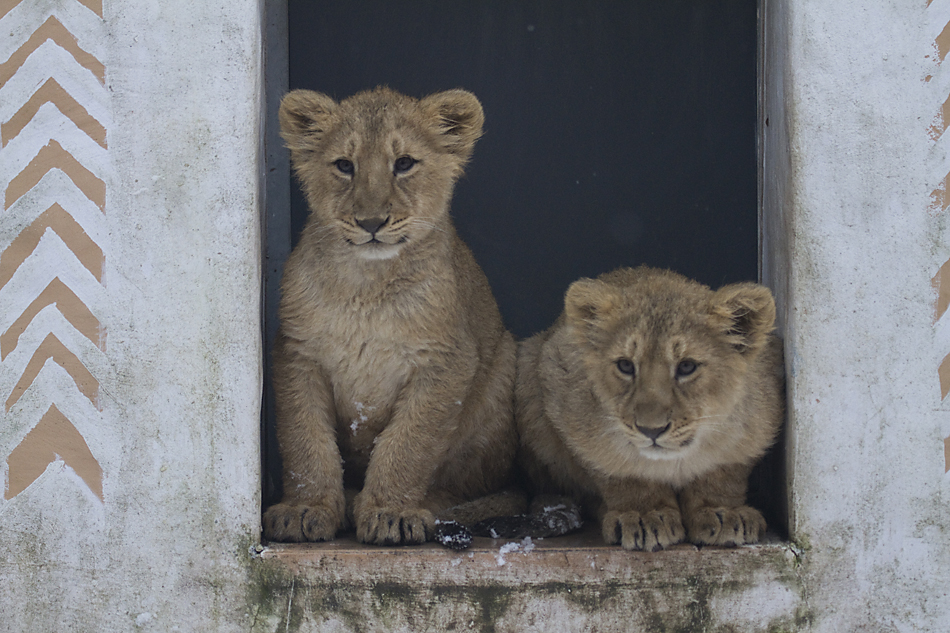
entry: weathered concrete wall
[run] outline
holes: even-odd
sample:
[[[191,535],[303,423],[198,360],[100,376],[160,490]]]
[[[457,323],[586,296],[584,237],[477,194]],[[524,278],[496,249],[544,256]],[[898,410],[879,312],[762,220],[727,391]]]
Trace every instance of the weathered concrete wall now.
[[[361,631],[410,632],[414,631],[545,632],[651,633],[660,631],[726,633],[797,630],[810,620],[803,606],[799,560],[793,547],[781,543],[736,549],[698,549],[684,544],[657,555],[604,546],[596,528],[581,534],[552,540],[509,542],[478,539],[470,550],[455,553],[431,544],[416,548],[373,549],[342,539],[332,544],[308,547],[275,545],[264,550],[259,568],[265,576],[270,599],[260,601],[253,631],[334,631],[352,633]]]
[[[792,546],[772,545],[729,552],[678,550],[653,556],[543,547],[502,567],[490,548],[462,556],[431,548],[370,553],[343,543],[323,548],[259,548],[261,343],[259,312],[261,256],[262,6],[256,1],[43,0],[0,5],[0,450],[5,491],[0,504],[0,631],[416,630],[448,622],[480,630],[666,630],[950,631],[950,511],[947,439],[950,435],[950,233],[947,191],[950,102],[950,0],[765,0],[763,125],[763,275],[779,298],[789,366],[789,457]]]
[[[943,193],[950,164],[940,111],[950,92],[950,71],[943,65],[950,8],[945,0],[866,2],[859,1],[785,0],[767,3],[781,17],[771,34],[783,45],[771,94],[785,99],[769,107],[785,116],[771,119],[765,141],[773,140],[773,166],[782,163],[781,135],[787,135],[787,172],[772,175],[783,189],[765,213],[772,216],[789,250],[775,254],[788,268],[771,270],[784,290],[789,378],[792,535],[806,546],[804,573],[807,610],[814,615],[813,631],[950,631],[950,478],[945,448],[950,426],[937,368],[950,349],[945,318],[934,324],[937,298],[931,280],[950,255]]]
[[[5,196],[0,222],[0,332],[14,331],[0,361],[0,458],[6,486],[0,512],[0,631],[246,631],[245,564],[259,533],[259,432],[260,368],[259,287],[260,20],[257,2],[232,2],[51,0],[2,3],[0,12],[0,112],[0,190]]]

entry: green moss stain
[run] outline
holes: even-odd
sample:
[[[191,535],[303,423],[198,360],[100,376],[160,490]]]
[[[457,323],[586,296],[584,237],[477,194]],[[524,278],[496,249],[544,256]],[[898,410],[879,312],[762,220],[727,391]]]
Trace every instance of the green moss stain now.
[[[535,599],[539,605],[563,603],[572,617],[602,622],[608,630],[641,629],[659,633],[729,633],[733,626],[714,624],[713,602],[721,603],[750,590],[763,568],[773,570],[771,577],[792,589],[800,597],[798,611],[776,619],[761,630],[765,633],[781,633],[810,630],[813,617],[805,609],[800,580],[791,557],[781,548],[767,560],[753,556],[728,570],[725,578],[707,572],[698,557],[696,574],[674,579],[662,570],[626,581],[607,578],[597,583],[563,582],[516,584],[493,582],[489,576],[467,585],[427,582],[418,578],[402,582],[391,577],[384,582],[355,578],[343,583],[322,576],[319,568],[309,568],[296,575],[284,562],[248,555],[246,597],[252,632],[264,632],[309,630],[315,623],[331,619],[344,631],[409,630],[470,631],[485,633],[512,629],[525,608]],[[604,613],[615,613],[616,622],[603,622]],[[253,551],[253,545],[241,544]]]
[[[292,618],[293,611],[292,598],[296,592],[296,576],[286,565],[269,563],[260,558],[259,535],[247,535],[237,543],[235,548],[239,559],[244,568],[244,598],[249,621],[248,630],[253,633],[285,630],[294,625]],[[299,620],[296,627],[289,630],[298,630]]]
[[[798,553],[802,555],[807,554],[812,548],[811,542],[809,536],[806,534],[800,534],[789,545]]]
[[[476,610],[479,615],[479,620],[475,622],[478,631],[482,633],[493,633],[496,629],[496,623],[506,615],[513,598],[513,590],[509,587],[488,585],[476,587],[469,595],[467,599]]]

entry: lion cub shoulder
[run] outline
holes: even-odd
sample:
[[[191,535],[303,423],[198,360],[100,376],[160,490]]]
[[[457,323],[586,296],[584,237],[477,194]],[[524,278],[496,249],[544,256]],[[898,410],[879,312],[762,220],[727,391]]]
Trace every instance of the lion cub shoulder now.
[[[631,549],[657,550],[686,538],[694,543],[733,544],[756,542],[766,526],[760,512],[746,505],[747,479],[752,467],[773,443],[783,417],[783,365],[779,340],[771,334],[776,311],[770,290],[753,283],[731,284],[716,291],[672,272],[643,267],[620,270],[572,284],[566,293],[564,313],[552,328],[522,343],[519,353],[515,414],[521,437],[521,459],[537,493],[568,494],[600,518],[604,539]]]
[[[283,464],[283,500],[264,514],[265,537],[276,540],[312,541],[329,539],[352,522],[361,541],[379,544],[419,543],[432,537],[436,517],[455,506],[496,491],[505,480],[517,445],[512,414],[515,343],[505,328],[485,276],[467,247],[456,235],[448,210],[454,187],[482,131],[483,108],[472,93],[453,89],[418,100],[381,87],[338,102],[323,94],[302,90],[290,92],[280,105],[281,130],[311,212],[284,272],[280,310],[281,326],[273,358],[277,433]]]

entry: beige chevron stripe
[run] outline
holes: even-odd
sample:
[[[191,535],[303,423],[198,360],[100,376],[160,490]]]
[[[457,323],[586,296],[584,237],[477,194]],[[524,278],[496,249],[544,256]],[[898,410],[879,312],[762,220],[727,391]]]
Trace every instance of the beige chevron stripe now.
[[[4,497],[8,500],[16,496],[36,480],[45,470],[48,465],[58,459],[62,459],[65,464],[71,467],[98,497],[103,501],[102,478],[102,469],[90,451],[85,440],[72,423],[53,405],[38,423],[8,457],[8,479]]]
[[[935,311],[934,322],[940,319],[950,306],[950,261],[946,261],[941,267],[931,281],[933,288],[937,291],[938,295],[935,307]]]
[[[931,206],[932,210],[941,212],[946,210],[949,205],[950,207],[950,198],[947,194],[946,187],[950,174],[941,181],[941,182],[938,188],[931,192],[931,198],[933,202]],[[932,133],[931,135],[934,139],[936,135]],[[933,133],[934,128],[931,129]]]
[[[940,110],[940,114],[937,121],[932,125],[930,133],[931,137],[935,139],[944,133],[950,120],[950,97],[943,103],[943,104]]]
[[[949,22],[935,40],[937,47],[939,60],[943,61],[950,50],[950,24]]]
[[[24,105],[24,106],[5,123],[0,124],[0,146],[5,146],[13,138],[18,135],[27,124],[34,117],[41,106],[46,103],[51,103],[57,107],[60,112],[71,120],[83,131],[102,147],[106,149],[106,129],[93,117],[51,77]]]
[[[5,403],[5,407],[8,412],[22,395],[32,384],[47,360],[52,359],[64,369],[72,377],[80,391],[99,409],[98,397],[99,383],[77,357],[62,344],[53,334],[49,334],[39,346],[29,362],[23,374]]]
[[[4,17],[12,9],[26,0],[0,0],[0,18]],[[101,0],[78,0],[78,2],[96,13],[101,18],[103,17]]]
[[[46,173],[53,169],[59,169],[65,173],[87,197],[103,210],[105,206],[105,183],[85,167],[56,141],[52,139],[47,146],[43,147],[26,168],[11,180],[5,192],[5,208],[9,208],[13,203],[38,183]]]
[[[950,259],[940,267],[932,279],[932,284],[937,293],[934,309],[934,325],[945,314],[950,306]],[[950,182],[950,174],[948,174],[931,194],[933,202],[931,209],[941,213],[946,212],[950,203],[950,193],[947,189]],[[944,101],[930,130],[931,139],[937,140],[950,126],[950,96]],[[937,369],[942,402],[950,393],[950,353],[940,363]],[[935,39],[939,61],[943,62],[950,51],[950,21]],[[950,471],[950,437],[946,437],[944,443],[945,473]],[[927,0],[927,6],[931,6],[932,0]],[[928,76],[925,80],[929,82],[932,77]]]
[[[0,253],[0,289],[8,282],[22,263],[36,248],[46,230],[50,229],[57,233],[79,260],[95,277],[98,281],[102,282],[104,256],[102,251],[75,220],[58,204],[54,204],[21,232],[5,250]]]
[[[8,478],[5,497],[11,499],[31,485],[54,460],[61,459],[79,475],[99,499],[103,501],[102,470],[79,431],[55,406],[50,406],[44,416],[7,458]],[[19,233],[0,255],[0,288],[5,287],[28,257],[35,252],[47,229],[54,230],[82,265],[102,284],[105,253],[61,204],[56,202]],[[51,139],[22,170],[9,181],[4,192],[4,209],[8,209],[55,169],[62,171],[83,194],[105,212],[106,183],[83,164],[84,154],[67,152],[57,140]],[[0,336],[0,362],[4,361],[21,343],[21,337],[40,312],[53,305],[73,327],[105,352],[105,328],[85,303],[57,275]],[[49,75],[38,89],[11,98],[24,99],[10,120],[0,123],[0,147],[9,151],[10,143],[32,122],[45,104],[50,103],[102,148],[107,149],[106,127]],[[35,350],[4,404],[8,413],[35,381],[49,359],[59,364],[73,380],[81,393],[99,410],[99,382],[76,355],[51,332]],[[67,51],[79,65],[72,70],[81,72],[84,67],[104,86],[105,66],[79,45],[79,40],[55,17],[48,17],[9,58],[0,63],[0,87],[6,84],[21,68],[35,51],[49,41]],[[0,19],[22,3],[15,0],[0,0]],[[76,0],[86,7],[102,17],[102,0]],[[24,2],[17,15],[26,15],[40,9],[36,4]],[[63,264],[74,267],[75,263],[67,259]]]
[[[0,65],[0,86],[4,85],[16,72],[33,52],[47,40],[52,40],[58,45],[72,54],[79,64],[92,72],[98,79],[100,83],[104,84],[105,78],[105,70],[103,64],[93,56],[79,47],[76,37],[69,32],[56,18],[51,16],[31,36],[23,46],[13,53],[9,59]]]
[[[54,305],[72,325],[98,347],[105,352],[105,332],[100,323],[84,303],[57,277],[45,289],[0,337],[0,360],[5,359],[8,354],[16,348],[19,338],[39,312],[48,305]]]
[[[940,364],[938,371],[941,393],[941,399],[945,399],[949,393],[950,395],[950,355],[947,355]]]

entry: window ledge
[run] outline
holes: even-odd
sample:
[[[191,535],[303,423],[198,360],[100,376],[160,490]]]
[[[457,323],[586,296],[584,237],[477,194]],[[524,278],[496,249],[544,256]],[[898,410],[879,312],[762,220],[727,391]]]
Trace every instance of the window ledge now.
[[[754,631],[795,624],[802,616],[802,587],[797,573],[798,557],[789,545],[773,538],[762,544],[737,548],[700,548],[685,544],[657,553],[630,552],[603,544],[595,529],[575,535],[530,541],[476,538],[470,549],[457,553],[433,544],[411,547],[383,548],[358,544],[350,535],[321,544],[270,544],[259,554],[267,592],[274,598],[277,622],[291,625],[290,630],[309,630],[336,622],[342,631],[367,630],[368,623],[379,624],[385,630],[592,630],[663,630],[696,630],[720,625],[735,631]]]

